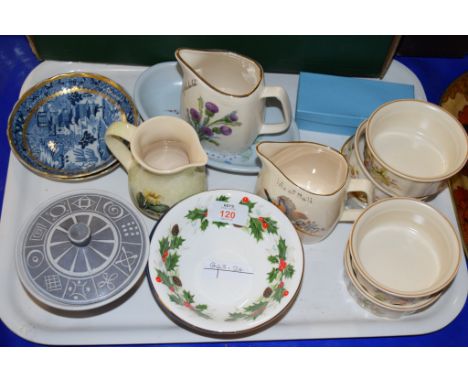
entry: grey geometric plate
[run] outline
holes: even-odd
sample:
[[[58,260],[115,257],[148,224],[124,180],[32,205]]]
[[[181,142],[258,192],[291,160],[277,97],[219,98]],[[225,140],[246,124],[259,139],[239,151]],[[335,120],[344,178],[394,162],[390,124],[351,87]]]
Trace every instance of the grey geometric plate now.
[[[45,304],[59,309],[76,311],[93,309],[107,304],[125,294],[138,280],[145,268],[148,257],[149,241],[145,227],[140,221],[136,212],[114,197],[100,192],[90,191],[63,195],[41,207],[24,230],[18,243],[17,269],[22,283],[32,295]]]

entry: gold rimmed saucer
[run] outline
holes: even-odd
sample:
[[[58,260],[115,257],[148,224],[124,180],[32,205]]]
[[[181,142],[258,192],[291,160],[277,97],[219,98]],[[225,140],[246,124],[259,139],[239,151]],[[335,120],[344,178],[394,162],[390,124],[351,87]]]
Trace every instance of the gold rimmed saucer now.
[[[241,191],[229,190],[216,190],[198,194],[184,200],[173,207],[161,220],[156,227],[151,239],[148,267],[149,280],[158,303],[165,313],[178,324],[194,332],[211,337],[239,337],[253,334],[276,323],[292,306],[299,292],[303,276],[304,262],[302,245],[294,228],[286,216],[271,203],[255,195]]]
[[[138,113],[131,98],[121,86],[108,78],[95,74],[78,72],[57,75],[41,82],[30,89],[19,99],[10,115],[8,123],[8,139],[13,153],[24,166],[36,174],[50,179],[66,181],[81,181],[104,175],[117,167],[118,163],[108,150],[104,140],[105,130],[115,121],[127,121],[133,124],[138,124]]]

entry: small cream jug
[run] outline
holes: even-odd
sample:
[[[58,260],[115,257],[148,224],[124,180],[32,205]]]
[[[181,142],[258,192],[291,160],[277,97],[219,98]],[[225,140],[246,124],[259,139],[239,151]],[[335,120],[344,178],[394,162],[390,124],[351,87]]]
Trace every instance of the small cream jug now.
[[[360,191],[366,194],[369,201],[373,201],[373,185],[368,179],[351,179],[349,172],[349,166],[343,155],[330,147],[311,142],[270,142],[266,141],[257,144],[257,153],[262,163],[262,167],[256,185],[256,193],[260,196],[269,200],[285,213],[291,221],[300,235],[304,244],[314,243],[323,240],[331,233],[339,221],[354,221],[363,210],[357,209],[344,209],[348,193]]]
[[[180,111],[182,117],[192,125],[196,131],[204,148],[209,151],[224,153],[240,153],[248,149],[254,142],[258,135],[279,133],[288,129],[291,122],[291,108],[290,101],[286,92],[282,87],[274,86],[265,86],[263,69],[258,63],[244,56],[230,52],[186,49],[178,49],[175,54],[177,60],[182,70],[183,82]],[[283,123],[271,124],[264,124],[266,98],[276,98],[280,102],[284,118]]]
[[[206,179],[205,168],[208,158],[200,144],[197,135],[191,126],[180,118],[168,116],[159,116],[147,120],[137,127],[125,122],[116,122],[111,125],[106,132],[105,139],[106,143],[113,155],[117,158],[128,173],[129,192],[134,203],[142,213],[153,219],[159,219],[172,205],[189,196],[206,190]],[[130,144],[130,148],[125,142]]]

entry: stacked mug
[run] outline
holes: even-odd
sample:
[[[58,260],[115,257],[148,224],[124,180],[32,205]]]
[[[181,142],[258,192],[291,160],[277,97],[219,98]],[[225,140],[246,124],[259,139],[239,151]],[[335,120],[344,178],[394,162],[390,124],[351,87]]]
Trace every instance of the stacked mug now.
[[[344,255],[344,276],[348,290],[361,306],[380,316],[396,318],[420,311],[432,305],[450,285],[457,274],[461,259],[461,243],[451,223],[434,208],[422,201],[435,197],[444,187],[448,179],[459,171],[466,164],[468,153],[467,135],[460,123],[448,113],[436,105],[416,100],[398,100],[381,105],[359,128],[354,138],[352,150],[346,152],[350,165],[357,167],[352,176],[368,179],[374,184],[378,201],[367,207],[354,223]]]

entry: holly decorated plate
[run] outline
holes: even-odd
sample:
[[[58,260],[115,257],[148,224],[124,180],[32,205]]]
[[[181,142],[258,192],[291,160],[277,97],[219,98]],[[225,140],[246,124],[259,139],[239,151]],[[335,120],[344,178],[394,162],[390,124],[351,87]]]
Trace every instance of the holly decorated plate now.
[[[278,321],[292,305],[299,291],[303,275],[304,261],[302,244],[294,228],[286,216],[271,203],[255,195],[241,191],[229,190],[216,190],[198,194],[184,200],[173,207],[156,226],[151,239],[148,273],[157,301],[163,310],[177,323],[201,334],[212,336],[239,336],[250,335]]]

